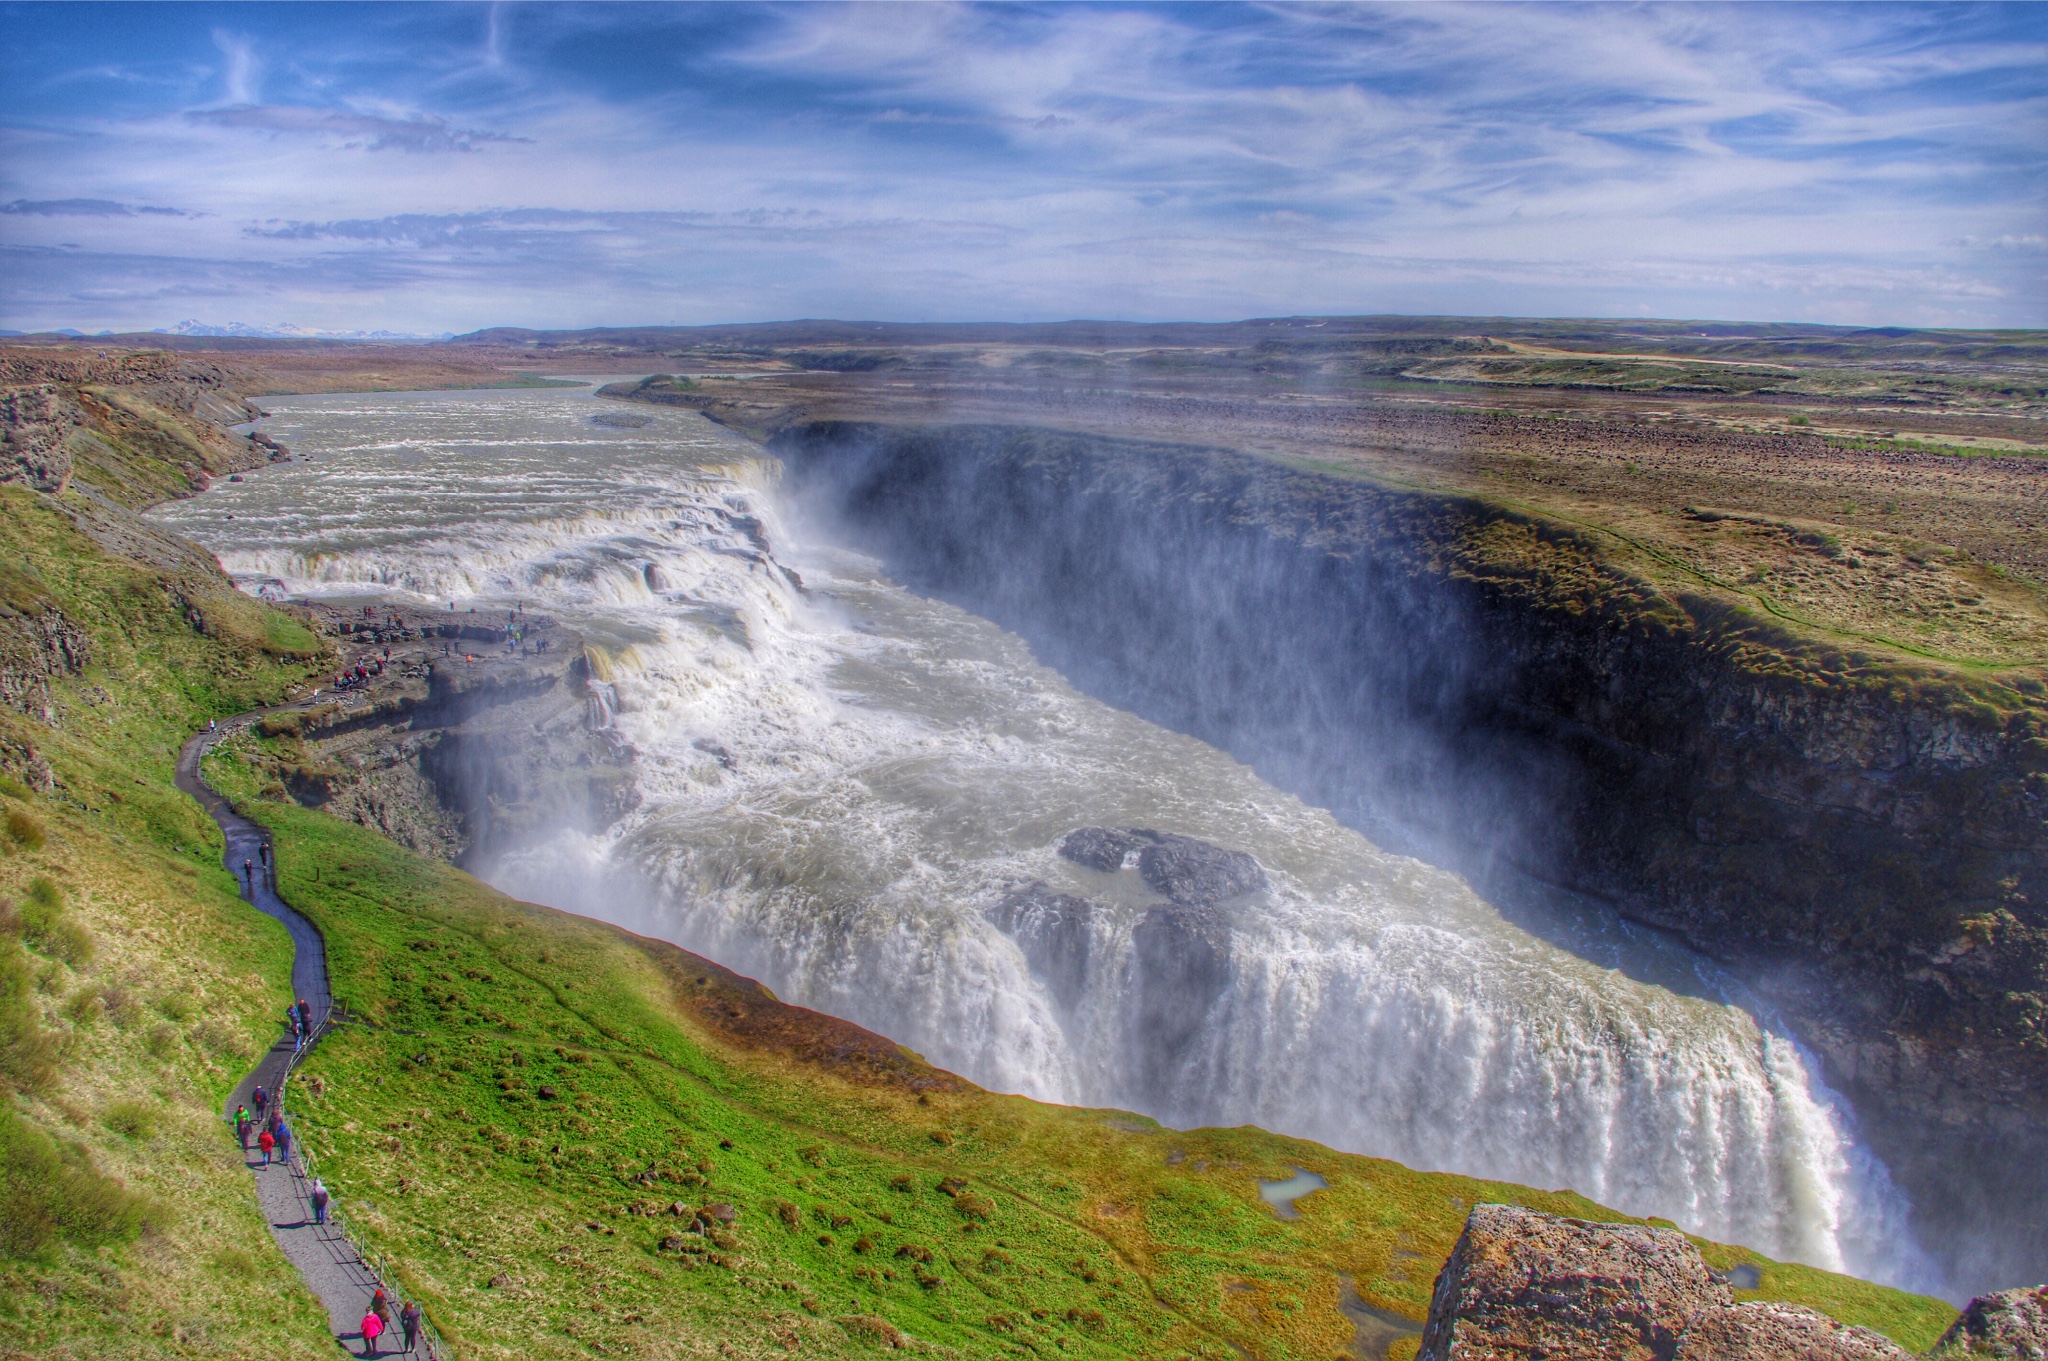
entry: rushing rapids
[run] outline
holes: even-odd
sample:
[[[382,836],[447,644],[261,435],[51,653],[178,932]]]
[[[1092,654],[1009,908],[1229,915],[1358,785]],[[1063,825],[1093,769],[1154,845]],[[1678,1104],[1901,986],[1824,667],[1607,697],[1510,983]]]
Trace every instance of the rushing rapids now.
[[[1605,1203],[1768,1253],[1923,1289],[1941,1284],[1907,1231],[1905,1205],[1795,1043],[1721,998],[1711,970],[1661,941],[1609,930],[1568,951],[1517,926],[1456,876],[1386,851],[1212,748],[1079,694],[1001,628],[891,583],[870,560],[833,546],[778,502],[776,465],[753,446],[689,413],[662,411],[638,429],[597,423],[588,395],[561,391],[278,398],[264,430],[306,456],[159,512],[167,523],[211,546],[248,590],[548,611],[590,639],[591,716],[634,750],[640,804],[614,826],[570,827],[476,867],[505,890],[665,937],[767,981],[782,996],[879,1030],[984,1085],[1054,1101],[1127,1106],[1177,1125],[1253,1123],[1415,1165],[1579,1190]],[[1250,854],[1264,873],[1249,892],[1187,908],[1169,906],[1135,869],[1094,868],[1058,853],[1064,836],[1080,827],[1142,827]]]

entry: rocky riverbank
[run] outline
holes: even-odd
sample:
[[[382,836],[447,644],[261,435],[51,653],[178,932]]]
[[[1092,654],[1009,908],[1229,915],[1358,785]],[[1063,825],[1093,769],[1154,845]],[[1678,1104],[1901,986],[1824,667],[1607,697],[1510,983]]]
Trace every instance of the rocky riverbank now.
[[[1967,1280],[2018,1261],[2048,1275],[2048,1190],[2041,1175],[2048,1124],[2048,711],[2032,673],[1965,672],[1814,642],[1718,600],[1656,589],[1612,564],[1588,534],[1470,497],[1415,492],[1227,453],[1014,427],[904,427],[823,421],[789,425],[771,440],[801,493],[845,520],[903,578],[1018,630],[1076,682],[1149,717],[1215,742],[1383,839],[1488,878],[1502,866],[1590,894],[1735,966],[1825,1059],[1830,1079],[1854,1095],[1866,1133],[1920,1206],[1921,1231]]]

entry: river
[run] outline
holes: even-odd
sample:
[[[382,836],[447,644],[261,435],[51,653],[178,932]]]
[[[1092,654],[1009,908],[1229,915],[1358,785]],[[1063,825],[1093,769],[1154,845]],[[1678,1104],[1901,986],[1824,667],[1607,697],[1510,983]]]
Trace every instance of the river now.
[[[781,500],[777,465],[756,446],[692,413],[603,402],[584,388],[267,398],[263,430],[302,456],[153,512],[162,523],[209,546],[246,590],[548,612],[591,641],[598,713],[635,749],[641,804],[614,826],[562,830],[474,868],[505,891],[666,938],[767,983],[779,996],[872,1027],[984,1086],[1050,1101],[1137,1109],[1175,1126],[1255,1124],[1405,1164],[1558,1188],[1772,1255],[1927,1291],[1943,1284],[1908,1232],[1905,1203],[1795,1041],[1722,998],[1702,961],[1646,933],[1597,934],[1576,950],[1525,930],[1455,875],[1381,848],[1211,747],[1080,694],[995,624],[902,588]],[[1253,855],[1267,884],[1220,907],[1221,962],[1188,1027],[1163,1029],[1133,939],[1158,898],[1134,870],[1090,870],[1057,854],[1062,836],[1081,826],[1148,827]],[[1093,905],[1051,940],[1033,906],[1055,893]],[[592,418],[623,409],[648,424],[615,429]]]

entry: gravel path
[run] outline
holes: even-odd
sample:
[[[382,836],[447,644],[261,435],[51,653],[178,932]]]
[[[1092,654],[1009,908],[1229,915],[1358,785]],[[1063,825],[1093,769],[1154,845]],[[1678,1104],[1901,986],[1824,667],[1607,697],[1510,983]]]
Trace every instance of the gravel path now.
[[[361,1322],[373,1292],[381,1283],[335,1222],[316,1226],[309,1198],[311,1183],[297,1154],[296,1132],[292,1159],[265,1163],[252,1138],[246,1161],[256,1181],[259,1202],[281,1248],[328,1311],[335,1339],[344,1347],[361,1354]],[[311,1004],[316,1042],[333,1009],[323,939],[311,923],[281,899],[265,866],[270,862],[268,833],[238,812],[199,777],[199,762],[213,744],[258,715],[250,713],[192,738],[182,748],[176,770],[176,785],[197,800],[223,829],[226,845],[224,864],[244,882],[245,895],[257,908],[286,925],[294,945],[293,983],[295,995]],[[254,1109],[252,1094],[258,1084],[274,1095],[295,1060],[294,1040],[287,1030],[228,1097],[222,1113],[229,1118],[239,1105]],[[381,1355],[403,1354],[402,1337],[395,1328],[381,1339]],[[386,1285],[395,1316],[399,1294]]]

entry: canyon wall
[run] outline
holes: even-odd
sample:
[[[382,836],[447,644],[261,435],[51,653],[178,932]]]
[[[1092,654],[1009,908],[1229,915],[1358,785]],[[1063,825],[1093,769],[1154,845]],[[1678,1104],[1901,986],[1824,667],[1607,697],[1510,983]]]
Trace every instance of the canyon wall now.
[[[2048,1193],[2042,1172],[2048,1114],[2048,712],[2037,676],[1971,676],[1802,638],[1716,598],[1662,593],[1628,573],[1589,535],[1471,497],[1402,490],[1217,451],[998,426],[908,427],[809,421],[774,436],[800,499],[835,517],[901,579],[1016,629],[1074,682],[1119,705],[1215,743],[1390,845],[1462,869],[1483,885],[1523,874],[1598,897],[1628,919],[1672,931],[1733,969],[1823,1057],[1831,1081],[1855,1098],[1865,1134],[1915,1199],[1923,1238],[1973,1278],[1990,1262],[2048,1275]]]

